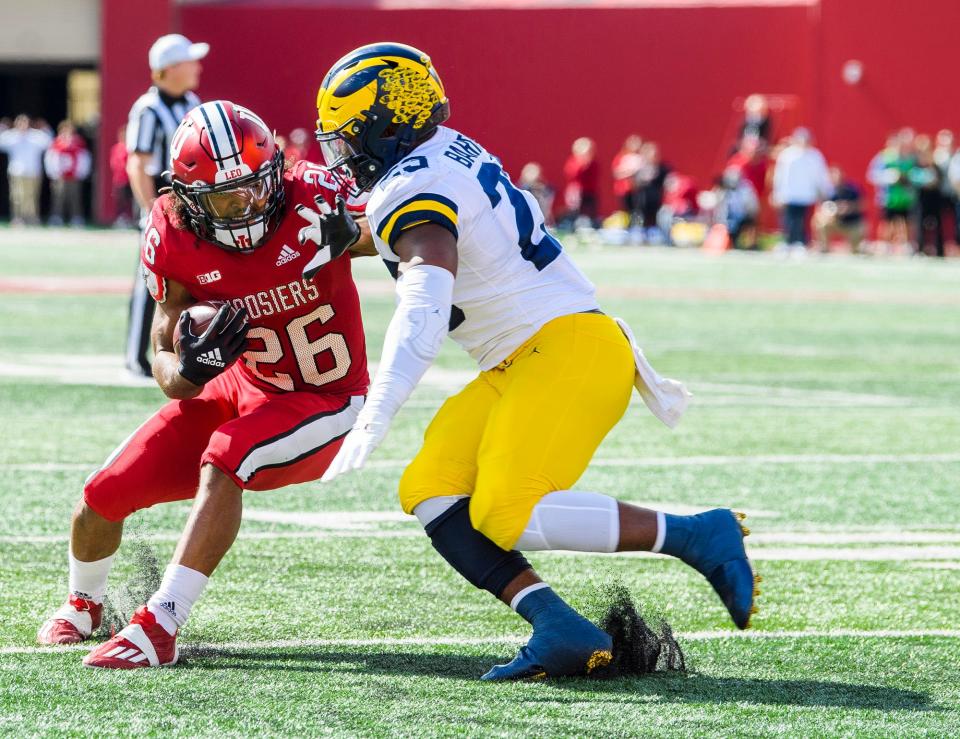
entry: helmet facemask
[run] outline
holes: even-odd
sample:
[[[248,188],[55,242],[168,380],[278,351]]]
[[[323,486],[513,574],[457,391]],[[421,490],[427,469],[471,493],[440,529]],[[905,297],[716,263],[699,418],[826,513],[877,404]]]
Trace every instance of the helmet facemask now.
[[[324,134],[318,126],[316,134],[325,162],[339,184],[352,195],[356,196],[372,188],[383,176],[391,166],[406,156],[423,137],[409,124],[393,124],[390,117],[380,116],[367,109],[362,120],[352,119],[333,131]]]
[[[282,180],[284,160],[282,152],[278,149],[270,163],[253,172],[222,182],[209,185],[201,183],[186,184],[173,178],[172,191],[185,204],[191,227],[201,237],[229,251],[251,252],[265,242],[279,219],[284,203]]]

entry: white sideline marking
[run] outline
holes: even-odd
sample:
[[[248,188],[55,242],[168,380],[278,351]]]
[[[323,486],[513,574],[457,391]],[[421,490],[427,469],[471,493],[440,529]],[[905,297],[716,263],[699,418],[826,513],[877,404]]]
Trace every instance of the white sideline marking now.
[[[15,471],[46,472],[68,471],[79,470],[93,470],[98,468],[103,463],[60,463],[52,462],[50,463],[0,463],[0,469]]]
[[[416,518],[401,511],[369,512],[294,512],[253,509],[245,509],[242,518],[253,521],[286,524],[346,531],[369,530],[382,523],[416,523]]]
[[[960,546],[898,546],[851,548],[837,547],[781,547],[751,546],[748,538],[748,555],[751,561],[871,561],[894,562],[935,560],[960,561]],[[652,557],[663,558],[667,556],[648,552],[618,552],[613,554],[593,552],[556,551],[537,551],[536,556],[631,557]]]
[[[695,404],[710,406],[829,407],[900,407],[914,409],[930,403],[924,399],[890,395],[745,384],[692,381],[688,383],[696,394]],[[0,377],[41,379],[69,385],[157,387],[152,378],[138,378],[127,374],[119,355],[109,354],[68,355],[55,353],[30,353],[20,355],[0,354]],[[432,366],[422,378],[421,386],[450,393],[459,390],[477,376],[478,369],[450,369]],[[435,408],[440,405],[441,399],[431,402],[415,399],[406,405]],[[370,374],[375,374],[377,363],[370,363]],[[639,404],[639,398],[633,397],[634,404]]]
[[[299,639],[259,641],[244,641],[220,643],[198,643],[182,642],[184,651],[191,649],[237,650],[264,649],[290,649],[320,647],[429,646],[476,646],[514,644],[519,645],[525,642],[522,637],[506,635],[502,636],[471,638],[440,636],[363,639]],[[960,638],[960,629],[859,630],[855,629],[827,629],[823,630],[765,630],[729,631],[714,630],[676,633],[679,642],[739,639],[864,638],[900,639],[905,638]],[[58,646],[10,646],[0,647],[0,654],[39,654],[90,650],[90,643]]]
[[[714,455],[650,457],[624,457],[598,458],[591,461],[589,467],[606,468],[629,467],[676,467],[699,466],[825,464],[866,464],[951,463],[960,462],[960,452],[938,453],[874,454]],[[31,463],[0,463],[0,470],[47,472],[96,469],[103,462],[77,463]],[[372,469],[387,469],[404,468],[410,461],[406,459],[383,459],[369,461],[365,467]],[[758,511],[751,514],[756,516],[777,515]],[[679,506],[677,512],[684,512],[687,507]],[[690,510],[704,510],[699,508]]]
[[[960,533],[928,531],[904,531],[890,530],[866,532],[860,531],[850,532],[839,530],[826,532],[815,531],[809,532],[768,532],[752,533],[747,540],[748,545],[783,544],[822,545],[881,544],[931,544],[960,543]]]
[[[631,457],[597,458],[591,461],[589,467],[666,467],[789,464],[862,464],[866,463],[885,464],[938,462],[960,462],[960,452],[940,453],[876,454],[821,454],[739,455],[709,455],[678,457]],[[407,465],[409,460],[374,460],[367,463],[366,467],[384,469]]]

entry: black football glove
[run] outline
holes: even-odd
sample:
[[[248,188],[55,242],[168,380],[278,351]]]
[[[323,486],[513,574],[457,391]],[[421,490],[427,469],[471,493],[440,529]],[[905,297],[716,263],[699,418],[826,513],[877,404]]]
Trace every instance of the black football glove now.
[[[182,376],[193,384],[201,386],[214,378],[221,373],[242,355],[246,347],[246,335],[249,328],[245,307],[235,311],[229,306],[224,304],[201,336],[195,336],[191,330],[191,319],[188,311],[182,312],[179,321],[179,328],[181,336],[179,346],[179,371]]]
[[[302,274],[305,279],[311,279],[324,266],[341,255],[360,239],[360,227],[347,211],[344,198],[338,194],[336,201],[336,209],[332,210],[320,194],[314,198],[318,210],[312,209],[304,205],[297,206],[296,212],[310,224],[299,231],[298,238],[300,246],[305,246],[308,240],[317,244],[317,252],[305,267]]]

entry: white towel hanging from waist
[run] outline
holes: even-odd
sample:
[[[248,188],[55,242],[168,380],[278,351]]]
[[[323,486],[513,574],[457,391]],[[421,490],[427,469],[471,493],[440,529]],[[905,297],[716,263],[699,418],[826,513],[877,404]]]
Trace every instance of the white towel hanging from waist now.
[[[634,356],[636,371],[634,384],[641,397],[651,412],[668,427],[674,428],[684,413],[692,396],[682,382],[668,378],[661,377],[648,362],[639,346],[631,329],[623,319],[614,318],[631,345]]]

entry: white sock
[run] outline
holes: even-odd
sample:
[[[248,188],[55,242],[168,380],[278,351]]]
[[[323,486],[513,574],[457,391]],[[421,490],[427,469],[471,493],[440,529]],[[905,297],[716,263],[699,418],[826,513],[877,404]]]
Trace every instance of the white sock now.
[[[105,592],[108,577],[115,555],[111,555],[102,559],[91,562],[86,562],[76,559],[70,550],[68,554],[69,577],[68,582],[69,593],[77,597],[97,603],[102,603]]]
[[[563,550],[594,552],[615,552],[619,543],[619,509],[616,499],[599,493],[566,490],[546,494],[535,506],[525,529],[514,547],[521,551]]]
[[[171,636],[186,622],[193,605],[202,593],[210,578],[197,571],[181,565],[169,564],[166,569],[159,588],[148,601],[147,606],[158,622]]]
[[[510,606],[514,611],[518,611],[518,606],[525,596],[534,591],[550,587],[549,583],[541,582],[526,587],[520,591],[511,599]]]
[[[657,533],[654,545],[651,549],[651,552],[656,553],[660,552],[664,543],[666,532],[666,521],[665,514],[658,510],[656,514],[657,526]]]

